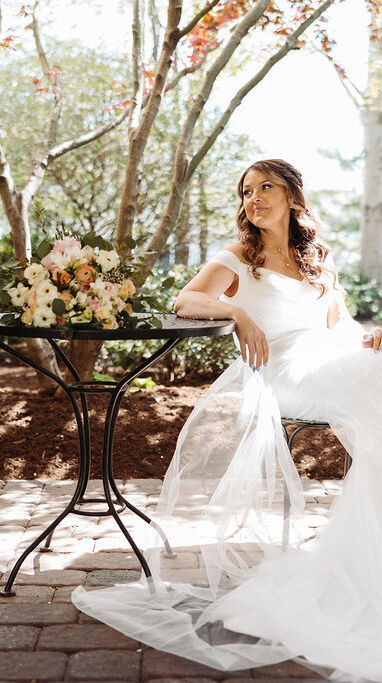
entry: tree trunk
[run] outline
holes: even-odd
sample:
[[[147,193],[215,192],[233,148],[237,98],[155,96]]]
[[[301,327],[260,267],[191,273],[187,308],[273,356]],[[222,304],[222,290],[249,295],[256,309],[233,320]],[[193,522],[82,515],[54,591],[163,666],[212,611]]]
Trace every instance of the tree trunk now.
[[[208,211],[205,187],[205,171],[201,168],[198,174],[198,197],[199,219],[199,239],[200,259],[200,263],[203,264],[207,259],[208,237]]]
[[[77,371],[82,381],[91,380],[94,368],[98,355],[103,343],[102,341],[90,340],[71,340],[66,351],[66,354],[69,360]],[[63,374],[63,378],[66,383],[70,383],[76,381],[69,370],[66,367]],[[55,395],[58,399],[65,395],[65,392],[59,386]]]
[[[54,352],[50,345],[46,339],[39,339],[27,338],[26,340],[29,356],[37,363],[61,378],[61,375]],[[37,373],[38,387],[39,394],[54,394],[57,389],[57,384],[48,377],[40,373]]]
[[[362,211],[362,240],[361,263],[364,274],[371,278],[376,278],[382,285],[382,180],[382,79],[382,40],[370,40],[369,55],[369,70],[368,83],[362,115],[365,139],[364,197]]]
[[[178,223],[175,234],[175,263],[187,266],[189,257],[189,243],[191,223],[190,220],[190,184],[187,188],[181,209]]]

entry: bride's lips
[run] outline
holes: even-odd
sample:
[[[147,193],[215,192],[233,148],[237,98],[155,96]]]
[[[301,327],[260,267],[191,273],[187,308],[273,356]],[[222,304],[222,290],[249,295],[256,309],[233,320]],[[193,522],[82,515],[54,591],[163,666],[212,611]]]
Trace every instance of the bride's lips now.
[[[259,211],[265,210],[266,209],[270,207],[257,207],[254,209],[254,213],[258,212]]]

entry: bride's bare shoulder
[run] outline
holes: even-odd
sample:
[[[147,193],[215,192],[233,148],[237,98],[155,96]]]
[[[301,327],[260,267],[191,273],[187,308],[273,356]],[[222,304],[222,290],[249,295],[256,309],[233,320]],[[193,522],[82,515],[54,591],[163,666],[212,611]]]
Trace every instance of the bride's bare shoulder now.
[[[244,262],[243,253],[243,247],[242,243],[238,242],[236,242],[231,244],[224,247],[224,249],[231,252],[236,256],[242,261]]]

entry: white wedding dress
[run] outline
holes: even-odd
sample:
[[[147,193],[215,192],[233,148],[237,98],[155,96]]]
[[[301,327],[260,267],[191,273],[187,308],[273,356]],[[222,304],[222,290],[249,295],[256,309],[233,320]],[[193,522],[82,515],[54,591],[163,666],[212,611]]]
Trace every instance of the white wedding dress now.
[[[382,354],[362,347],[363,329],[347,315],[330,330],[326,324],[334,278],[328,273],[322,275],[329,289],[320,299],[317,287],[260,267],[261,279],[254,279],[246,265],[225,249],[211,260],[223,264],[239,275],[239,289],[232,298],[220,297],[244,308],[266,335],[270,346],[269,366],[254,373],[239,356],[204,395],[184,425],[160,495],[155,520],[163,527],[184,566],[179,573],[176,559],[163,558],[159,537],[152,528],[142,523],[141,537],[134,540],[143,547],[154,576],[155,592],[149,590],[146,579],[90,592],[80,587],[73,592],[73,601],[80,609],[143,643],[228,671],[258,667],[292,658],[336,681],[382,681]],[[280,416],[328,421],[354,460],[341,494],[333,504],[329,521],[315,540],[305,514],[303,491],[282,432]],[[281,549],[284,480],[291,499],[290,544],[285,552]],[[176,583],[179,576],[188,576],[189,583]]]

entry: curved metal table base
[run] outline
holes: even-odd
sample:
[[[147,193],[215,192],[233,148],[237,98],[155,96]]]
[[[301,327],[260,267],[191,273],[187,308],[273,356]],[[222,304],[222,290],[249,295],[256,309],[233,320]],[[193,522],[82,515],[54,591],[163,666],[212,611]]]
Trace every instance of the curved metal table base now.
[[[296,419],[282,418],[282,425],[283,431],[289,450],[292,456],[292,449],[294,440],[298,433],[306,429],[317,428],[330,428],[330,424],[326,422],[318,421]],[[285,551],[289,543],[290,521],[290,513],[291,503],[288,489],[284,480],[284,502],[283,521],[282,544],[282,550]],[[350,456],[346,451],[344,463],[344,478],[351,467],[351,458]],[[295,428],[289,437],[286,427],[287,424],[298,424],[299,426]]]
[[[147,561],[120,518],[119,513],[126,509],[134,513],[155,529],[164,544],[166,557],[176,557],[164,532],[159,525],[133,505],[122,495],[118,488],[113,475],[113,444],[115,427],[121,401],[130,383],[156,361],[163,357],[184,339],[174,338],[165,342],[161,348],[144,361],[135,369],[125,374],[120,381],[82,381],[76,369],[54,339],[48,339],[56,355],[70,371],[74,381],[70,383],[63,382],[62,378],[32,360],[0,339],[0,348],[51,379],[63,389],[71,403],[77,424],[80,452],[79,473],[76,489],[70,501],[61,514],[32,542],[15,563],[5,586],[0,595],[4,597],[14,596],[13,584],[23,563],[30,553],[45,541],[41,551],[49,551],[54,530],[70,513],[85,516],[112,516],[138,558],[150,586],[150,590],[154,590],[151,572]],[[86,394],[103,392],[110,395],[105,421],[102,454],[102,473],[104,498],[85,497],[90,476],[91,462],[91,439],[88,408]],[[106,503],[106,510],[99,512],[81,509],[85,503]],[[80,399],[81,411],[76,399],[77,395]]]

